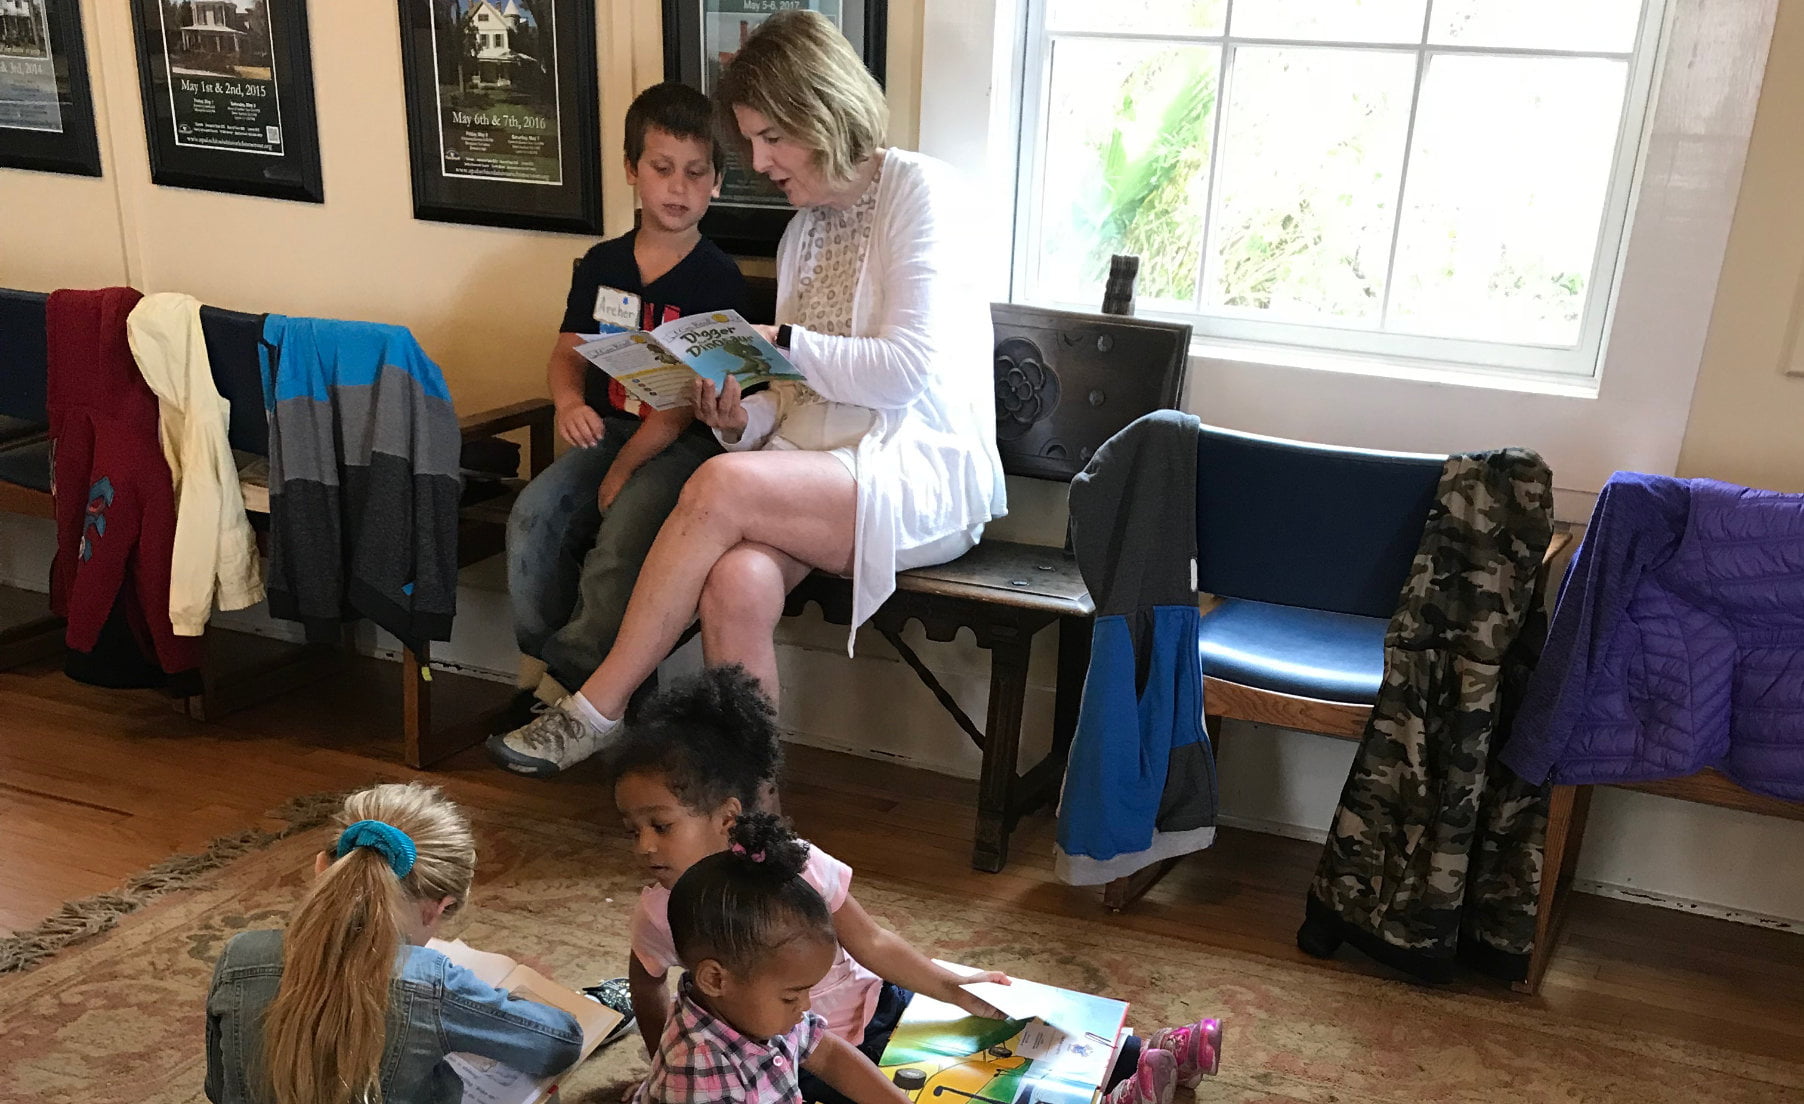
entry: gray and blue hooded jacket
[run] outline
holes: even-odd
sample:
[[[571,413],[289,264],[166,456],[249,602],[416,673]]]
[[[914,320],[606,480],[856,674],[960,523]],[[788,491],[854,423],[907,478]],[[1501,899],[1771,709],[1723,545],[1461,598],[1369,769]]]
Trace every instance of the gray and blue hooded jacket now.
[[[264,324],[260,358],[269,422],[271,531],[267,583],[270,614],[304,624],[310,641],[337,641],[343,621],[366,617],[415,650],[428,640],[448,640],[456,606],[460,428],[443,375],[404,327],[269,315]]]

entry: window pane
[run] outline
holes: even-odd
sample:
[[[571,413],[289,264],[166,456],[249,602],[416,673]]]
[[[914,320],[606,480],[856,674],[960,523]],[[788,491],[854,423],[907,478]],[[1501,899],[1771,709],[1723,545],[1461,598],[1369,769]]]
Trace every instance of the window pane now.
[[[1632,51],[1643,0],[1436,0],[1429,41],[1436,44],[1620,52]]]
[[[1205,307],[1264,312],[1265,316],[1293,321],[1375,322],[1379,319],[1415,69],[1415,55],[1364,50],[1244,47],[1235,50],[1224,133]]]
[[[1128,33],[1182,33],[1202,35],[1219,35],[1223,33],[1227,0],[1071,0],[1049,0],[1047,10],[1047,28],[1053,31],[1098,31]]]
[[[1426,0],[1237,0],[1233,7],[1232,33],[1238,37],[1273,38],[1297,38],[1313,40],[1418,44],[1422,39]]]
[[[1439,56],[1432,58],[1422,89],[1398,245],[1389,328],[1483,340],[1570,346],[1578,337],[1614,155],[1627,72],[1627,63],[1602,59]]]
[[[1193,301],[1203,227],[1219,50],[1212,47],[1173,47],[1079,39],[1054,41],[1038,247],[1039,263],[1034,279],[1037,295],[1063,301],[1099,304],[1111,253],[1133,253],[1140,257],[1137,298]]]

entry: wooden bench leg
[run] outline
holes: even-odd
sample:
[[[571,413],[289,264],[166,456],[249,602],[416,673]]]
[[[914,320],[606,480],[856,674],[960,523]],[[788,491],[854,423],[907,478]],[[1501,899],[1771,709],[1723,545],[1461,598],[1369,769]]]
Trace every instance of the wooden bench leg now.
[[[1575,870],[1592,794],[1590,786],[1554,786],[1551,795],[1534,936],[1527,978],[1512,985],[1515,990],[1529,994],[1538,993],[1553,953],[1564,916],[1564,905]]]
[[[409,767],[423,770],[482,741],[484,737],[483,727],[476,719],[467,719],[441,729],[434,727],[431,698],[433,674],[430,664],[430,643],[426,643],[416,652],[403,646],[402,658],[403,700],[403,759]]]
[[[974,868],[988,872],[999,872],[1007,862],[1008,838],[1013,825],[1018,750],[1033,635],[1000,634],[991,647],[991,675],[980,779],[973,863]]]

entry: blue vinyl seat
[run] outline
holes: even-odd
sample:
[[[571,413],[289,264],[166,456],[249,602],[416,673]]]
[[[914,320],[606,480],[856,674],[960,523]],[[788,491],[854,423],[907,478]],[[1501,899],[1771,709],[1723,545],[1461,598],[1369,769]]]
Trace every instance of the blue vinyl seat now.
[[[1369,705],[1375,703],[1383,672],[1383,643],[1387,622],[1383,619],[1229,598],[1209,613],[1199,627],[1199,645],[1204,671],[1213,678],[1269,692],[1297,697]]]

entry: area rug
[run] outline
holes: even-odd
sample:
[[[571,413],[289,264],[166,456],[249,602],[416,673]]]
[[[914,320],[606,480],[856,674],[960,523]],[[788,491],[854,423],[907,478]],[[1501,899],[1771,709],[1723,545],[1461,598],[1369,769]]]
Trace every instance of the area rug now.
[[[1121,930],[1107,922],[1006,910],[863,873],[854,888],[867,910],[932,954],[1132,1001],[1130,1023],[1141,1030],[1215,1014],[1226,1019],[1225,1069],[1196,1093],[1197,1101],[1278,1104],[1500,1101],[1764,1102],[1804,1098],[1804,1066],[1695,1047],[1630,1029],[1603,1031],[1516,1002],[1426,990],[1400,983],[1217,950]],[[33,969],[0,977],[0,1101],[171,1104],[203,1100],[203,1001],[213,964],[225,940],[240,930],[280,926],[301,891],[324,834],[314,831],[285,835],[126,915],[111,931],[61,950]],[[628,921],[642,879],[615,828],[565,819],[536,819],[528,811],[473,811],[481,842],[477,895],[455,933],[475,946],[510,953],[571,984],[620,973],[626,964]],[[644,1051],[631,1039],[597,1055],[562,1085],[564,1104],[618,1104],[622,1088],[645,1072]]]

